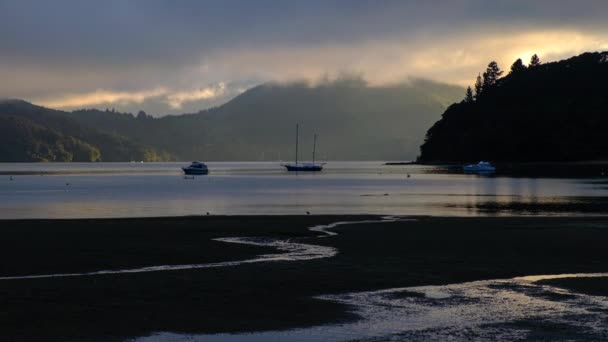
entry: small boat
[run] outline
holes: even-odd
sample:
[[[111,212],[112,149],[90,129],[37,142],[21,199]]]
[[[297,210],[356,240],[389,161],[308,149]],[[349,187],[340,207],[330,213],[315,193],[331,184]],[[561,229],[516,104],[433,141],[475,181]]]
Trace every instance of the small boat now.
[[[317,136],[315,133],[314,138],[312,156],[312,162],[300,163],[298,161],[298,146],[299,126],[300,125],[296,124],[296,146],[295,159],[295,163],[284,164],[280,164],[285,167],[287,171],[322,171],[324,163],[315,163],[316,144]]]
[[[282,165],[289,171],[321,171],[323,168],[323,164],[319,163],[313,163],[308,163],[286,164]]]
[[[481,161],[477,164],[471,164],[463,166],[464,172],[467,173],[493,173],[497,170],[496,169],[495,167],[491,165],[491,163],[483,161]]]
[[[190,166],[186,167],[182,167],[182,169],[186,175],[204,175],[208,174],[208,170],[207,166],[203,163],[195,161],[193,162],[192,162]]]

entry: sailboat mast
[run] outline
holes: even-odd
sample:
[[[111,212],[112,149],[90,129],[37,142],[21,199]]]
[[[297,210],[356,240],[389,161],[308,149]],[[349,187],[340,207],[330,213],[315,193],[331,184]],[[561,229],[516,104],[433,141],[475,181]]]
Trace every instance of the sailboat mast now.
[[[296,166],[298,163],[298,140],[299,128],[299,124],[296,124],[296,144],[295,161]]]
[[[316,146],[317,134],[314,134],[313,147],[312,156],[312,160],[313,166],[315,162],[315,158]]]

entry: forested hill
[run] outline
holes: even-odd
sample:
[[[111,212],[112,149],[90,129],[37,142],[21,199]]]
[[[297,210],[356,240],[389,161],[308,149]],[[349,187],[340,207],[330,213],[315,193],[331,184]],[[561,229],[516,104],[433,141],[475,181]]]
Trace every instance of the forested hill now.
[[[54,110],[38,106],[19,100],[0,100],[0,162],[26,162],[49,161],[67,162],[74,161],[118,161],[141,160],[151,161],[168,159],[168,156],[157,153],[154,149],[147,148],[122,136],[102,132],[82,124],[70,118],[66,112]]]
[[[507,75],[501,78],[501,72],[495,63],[490,63],[483,77],[478,78],[475,94],[469,89],[466,99],[449,107],[438,122],[429,129],[424,143],[421,147],[420,162],[489,160],[494,161],[564,161],[608,159],[608,52],[598,53],[587,53],[557,62],[542,64],[534,57],[529,66],[524,66],[521,60],[516,61]]]
[[[248,90],[222,106],[192,114],[153,118],[143,113],[134,115],[95,110],[82,110],[71,113],[70,117],[82,124],[108,133],[126,137],[143,145],[166,151],[181,160],[291,160],[294,154],[295,124],[300,123],[301,156],[309,159],[314,132],[318,134],[318,157],[330,160],[414,159],[418,153],[418,147],[423,140],[425,131],[437,120],[448,105],[460,98],[464,90],[460,87],[421,80],[395,85],[380,87],[370,87],[363,80],[349,79],[312,86],[302,83],[261,85]]]

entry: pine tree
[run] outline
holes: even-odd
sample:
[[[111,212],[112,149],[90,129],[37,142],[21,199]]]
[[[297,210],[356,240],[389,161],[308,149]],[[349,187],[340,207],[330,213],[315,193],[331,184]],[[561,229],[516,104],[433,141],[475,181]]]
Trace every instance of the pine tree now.
[[[480,74],[478,74],[474,87],[475,93],[475,99],[478,99],[483,91],[483,83],[482,78]]]
[[[486,91],[492,84],[490,78],[490,76],[487,71],[482,73],[482,80],[483,84],[482,88],[482,92]]]
[[[484,91],[490,88],[496,84],[498,79],[503,73],[503,71],[499,68],[497,62],[493,61],[488,64],[486,71],[483,74],[482,79],[483,77],[483,86],[482,90]]]
[[[529,65],[529,67],[536,67],[540,65],[541,63],[539,58],[537,54],[534,54],[531,58]]]
[[[473,92],[471,87],[469,85],[466,90],[464,101],[466,103],[470,103],[474,101]]]
[[[527,69],[520,58],[518,58],[512,65],[510,70],[510,74],[515,74],[526,70]]]

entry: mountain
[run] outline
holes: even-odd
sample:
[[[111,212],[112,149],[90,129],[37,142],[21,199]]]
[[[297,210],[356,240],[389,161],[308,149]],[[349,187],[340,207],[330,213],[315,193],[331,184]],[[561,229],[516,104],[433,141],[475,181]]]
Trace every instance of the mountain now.
[[[126,161],[134,159],[139,160],[156,160],[161,159],[156,151],[118,135],[105,133],[84,125],[69,117],[68,113],[37,106],[21,100],[1,100],[0,105],[0,161],[5,162],[68,161]]]
[[[476,161],[481,160],[504,161],[567,161],[608,159],[608,140],[605,135],[608,130],[608,94],[606,84],[608,77],[608,52],[596,53],[586,53],[562,61],[527,67],[515,63],[510,74],[498,80],[481,93],[475,100],[471,99],[452,105],[443,113],[442,118],[428,130],[419,160],[423,162],[446,161]]]
[[[344,79],[312,86],[304,83],[276,84],[265,84],[250,89],[223,105],[197,113],[153,118],[142,113],[135,115],[87,109],[71,112],[69,116],[83,125],[95,128],[110,134],[124,136],[145,146],[167,151],[181,160],[291,160],[294,156],[295,124],[300,123],[301,157],[310,158],[313,134],[318,134],[318,157],[329,160],[375,160],[410,159],[416,156],[426,129],[439,118],[440,113],[463,94],[464,88],[422,80],[388,86],[372,87],[359,79]]]

